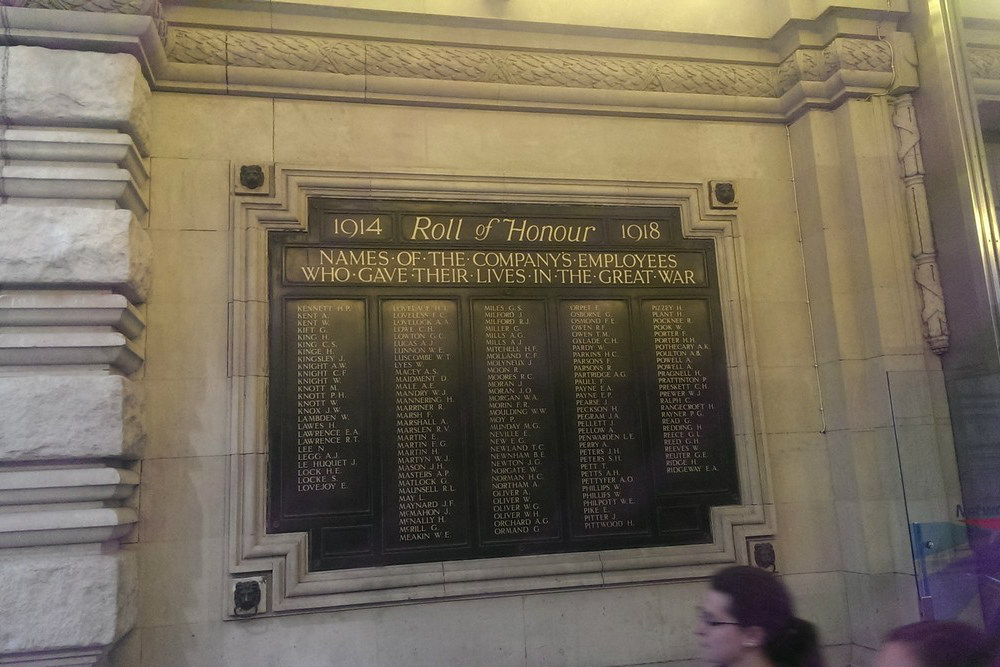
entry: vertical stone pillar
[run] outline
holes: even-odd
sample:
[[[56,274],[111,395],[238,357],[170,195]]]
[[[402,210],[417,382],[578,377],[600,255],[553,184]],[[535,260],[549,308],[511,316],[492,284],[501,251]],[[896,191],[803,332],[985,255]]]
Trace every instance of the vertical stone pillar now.
[[[916,283],[902,277],[912,274],[917,245],[911,243],[912,181],[899,179],[897,157],[913,154],[911,149],[898,151],[892,111],[885,97],[848,101],[832,112],[807,112],[789,128],[819,370],[842,562],[856,663],[865,665],[887,629],[918,618],[916,579],[907,530],[908,522],[945,521],[958,496],[954,464],[945,454],[950,444],[940,362],[934,354],[948,344],[943,309],[928,299],[918,263]]]
[[[145,441],[141,378],[143,359],[143,306],[149,290],[149,242],[146,230],[148,174],[144,156],[148,146],[150,90],[133,56],[70,51],[11,45],[0,51],[0,408],[0,664],[92,665],[100,662],[112,644],[133,626],[137,610],[137,569],[135,555],[125,547],[137,521],[134,497],[139,479],[139,462]]]

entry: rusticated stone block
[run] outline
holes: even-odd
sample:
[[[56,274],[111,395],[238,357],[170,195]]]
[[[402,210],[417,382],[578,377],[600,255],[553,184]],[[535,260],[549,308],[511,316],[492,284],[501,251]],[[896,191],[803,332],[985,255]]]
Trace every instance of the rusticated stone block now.
[[[129,211],[92,208],[0,205],[0,282],[8,287],[106,287],[122,293],[136,303],[146,300],[151,281],[150,262],[151,251],[149,237]]]
[[[0,659],[6,653],[29,654],[34,651],[100,646],[108,646],[133,626],[137,613],[137,568],[135,554],[122,551],[114,554],[100,555],[75,554],[43,556],[36,555],[6,556],[0,562],[4,574],[0,581]]]
[[[59,50],[28,46],[13,46],[0,49],[0,56],[5,58],[5,83],[3,99],[7,123],[14,124],[76,127],[114,128],[130,134],[143,155],[149,154],[150,120],[150,89],[142,74],[138,61],[132,55]]]
[[[0,461],[14,461],[91,458],[139,458],[145,445],[146,434],[143,421],[144,397],[140,386],[124,377],[112,375],[19,375],[0,378]]]

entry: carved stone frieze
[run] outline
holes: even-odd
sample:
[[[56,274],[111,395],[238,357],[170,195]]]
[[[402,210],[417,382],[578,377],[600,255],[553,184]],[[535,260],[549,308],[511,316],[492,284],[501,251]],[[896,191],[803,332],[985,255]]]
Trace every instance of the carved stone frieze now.
[[[189,29],[183,28],[171,28],[168,33],[166,49],[170,60],[179,63],[214,65],[226,65],[228,56],[227,47],[227,32],[219,30]]]
[[[778,88],[782,93],[790,89],[800,81],[823,81],[828,74],[823,51],[816,49],[799,49],[783,61],[778,68]]]
[[[851,38],[839,38],[834,40],[822,50],[805,48],[795,51],[777,67],[777,83],[779,94],[783,94],[802,81],[824,81],[840,70],[847,70],[891,73],[893,69],[893,60],[891,48],[885,41]]]
[[[250,32],[178,27],[170,30],[167,49],[169,60],[180,63],[264,68],[355,75],[553,87],[777,98],[800,81],[823,81],[840,69],[891,72],[892,60],[888,44],[873,40],[838,38],[823,50],[801,48],[779,65],[706,62],[499,49]]]
[[[1000,49],[986,48],[969,48],[967,51],[967,61],[970,73],[973,78],[987,79],[1000,79]]]
[[[939,355],[947,351],[949,346],[949,330],[942,287],[940,281],[936,250],[931,224],[924,181],[924,169],[920,145],[920,136],[912,96],[905,93],[893,99],[892,123],[896,130],[897,144],[897,157],[900,164],[903,183],[906,193],[907,215],[911,239],[911,253],[914,259],[914,278],[921,296],[921,317],[924,327],[924,336],[930,348]]]
[[[832,54],[835,59],[836,65],[834,69],[845,69],[859,71],[891,72],[893,61],[892,49],[887,42],[880,40],[873,40],[850,38],[841,38],[833,41],[824,52]]]
[[[161,40],[165,40],[167,33],[167,24],[163,17],[161,4],[160,0],[5,0],[2,4],[18,7],[92,12],[101,13],[112,13],[134,15],[146,15],[152,17],[156,24]]]

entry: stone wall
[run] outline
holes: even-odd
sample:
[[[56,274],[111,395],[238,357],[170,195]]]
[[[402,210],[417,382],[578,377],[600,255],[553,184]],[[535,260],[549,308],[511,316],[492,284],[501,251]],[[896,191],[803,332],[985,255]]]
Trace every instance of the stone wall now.
[[[134,624],[138,606],[137,554],[126,545],[135,539],[139,464],[146,438],[142,377],[144,305],[150,290],[150,240],[146,230],[148,171],[144,151],[148,144],[150,91],[135,59],[127,55],[56,51],[37,47],[13,46],[2,48],[3,76],[0,98],[4,114],[0,138],[5,153],[0,182],[0,502],[0,566],[4,573],[0,594],[6,602],[0,612],[0,660],[3,664],[50,660],[50,664],[93,664]]]
[[[912,147],[884,93],[904,93],[916,84],[903,33],[891,32],[894,48],[881,39],[887,14],[816,13],[802,32],[782,31],[791,3],[762,2],[745,30],[774,41],[742,43],[686,4],[676,20],[699,33],[672,41],[610,31],[593,47],[588,26],[545,34],[510,29],[520,21],[547,23],[536,14],[484,26],[489,17],[468,17],[462,49],[453,49],[454,29],[430,19],[379,23],[371,15],[286,17],[261,34],[257,12],[208,14],[180,5],[172,16],[193,29],[168,28],[157,11],[104,17],[31,6],[7,13],[7,38],[31,43],[39,24],[61,25],[64,49],[102,43],[118,55],[14,45],[5,50],[3,202],[0,211],[0,503],[0,556],[13,574],[0,593],[17,603],[0,612],[0,664],[49,657],[94,664],[115,641],[111,665],[626,665],[698,662],[693,614],[706,574],[719,564],[750,560],[748,538],[768,537],[803,616],[819,624],[832,665],[861,664],[884,630],[917,614],[906,521],[945,520],[958,495],[943,382],[924,314],[933,287],[913,282],[914,258],[929,249],[911,240],[922,219],[906,207],[914,179]],[[690,225],[709,219],[707,182],[728,179],[738,186],[738,208],[715,217],[731,317],[727,338],[732,387],[746,387],[738,449],[748,530],[720,520],[712,549],[665,551],[670,561],[658,575],[526,589],[501,578],[495,590],[437,594],[419,603],[399,591],[374,598],[393,568],[356,584],[367,595],[331,602],[329,573],[308,573],[293,549],[267,542],[260,510],[265,485],[245,481],[264,468],[266,352],[248,330],[264,321],[266,290],[259,283],[263,219],[291,224],[309,192],[393,192],[427,197],[426,182],[451,180],[453,197],[550,201],[569,196],[594,204],[640,202],[652,191],[679,193]],[[373,58],[355,73],[278,57],[293,42],[297,54],[398,44],[408,63],[425,40],[441,42],[411,68],[384,52],[394,71],[382,71]],[[258,575],[269,589],[258,618],[232,619],[232,583]],[[233,174],[244,164],[263,164],[272,180],[260,197],[238,189]],[[471,74],[441,74],[450,56],[472,59]],[[593,77],[622,66],[631,74],[594,83]],[[73,33],[83,15],[100,38]],[[48,85],[31,89],[41,70]]]

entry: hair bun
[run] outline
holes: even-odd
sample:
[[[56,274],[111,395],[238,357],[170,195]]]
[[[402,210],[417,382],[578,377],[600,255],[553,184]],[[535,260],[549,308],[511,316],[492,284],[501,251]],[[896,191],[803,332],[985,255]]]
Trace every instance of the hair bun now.
[[[818,645],[818,636],[814,625],[800,618],[793,617],[785,627],[783,631],[772,639],[768,646],[768,654],[774,658],[785,656],[785,660],[775,660],[783,667],[814,667],[821,664],[816,650]]]

